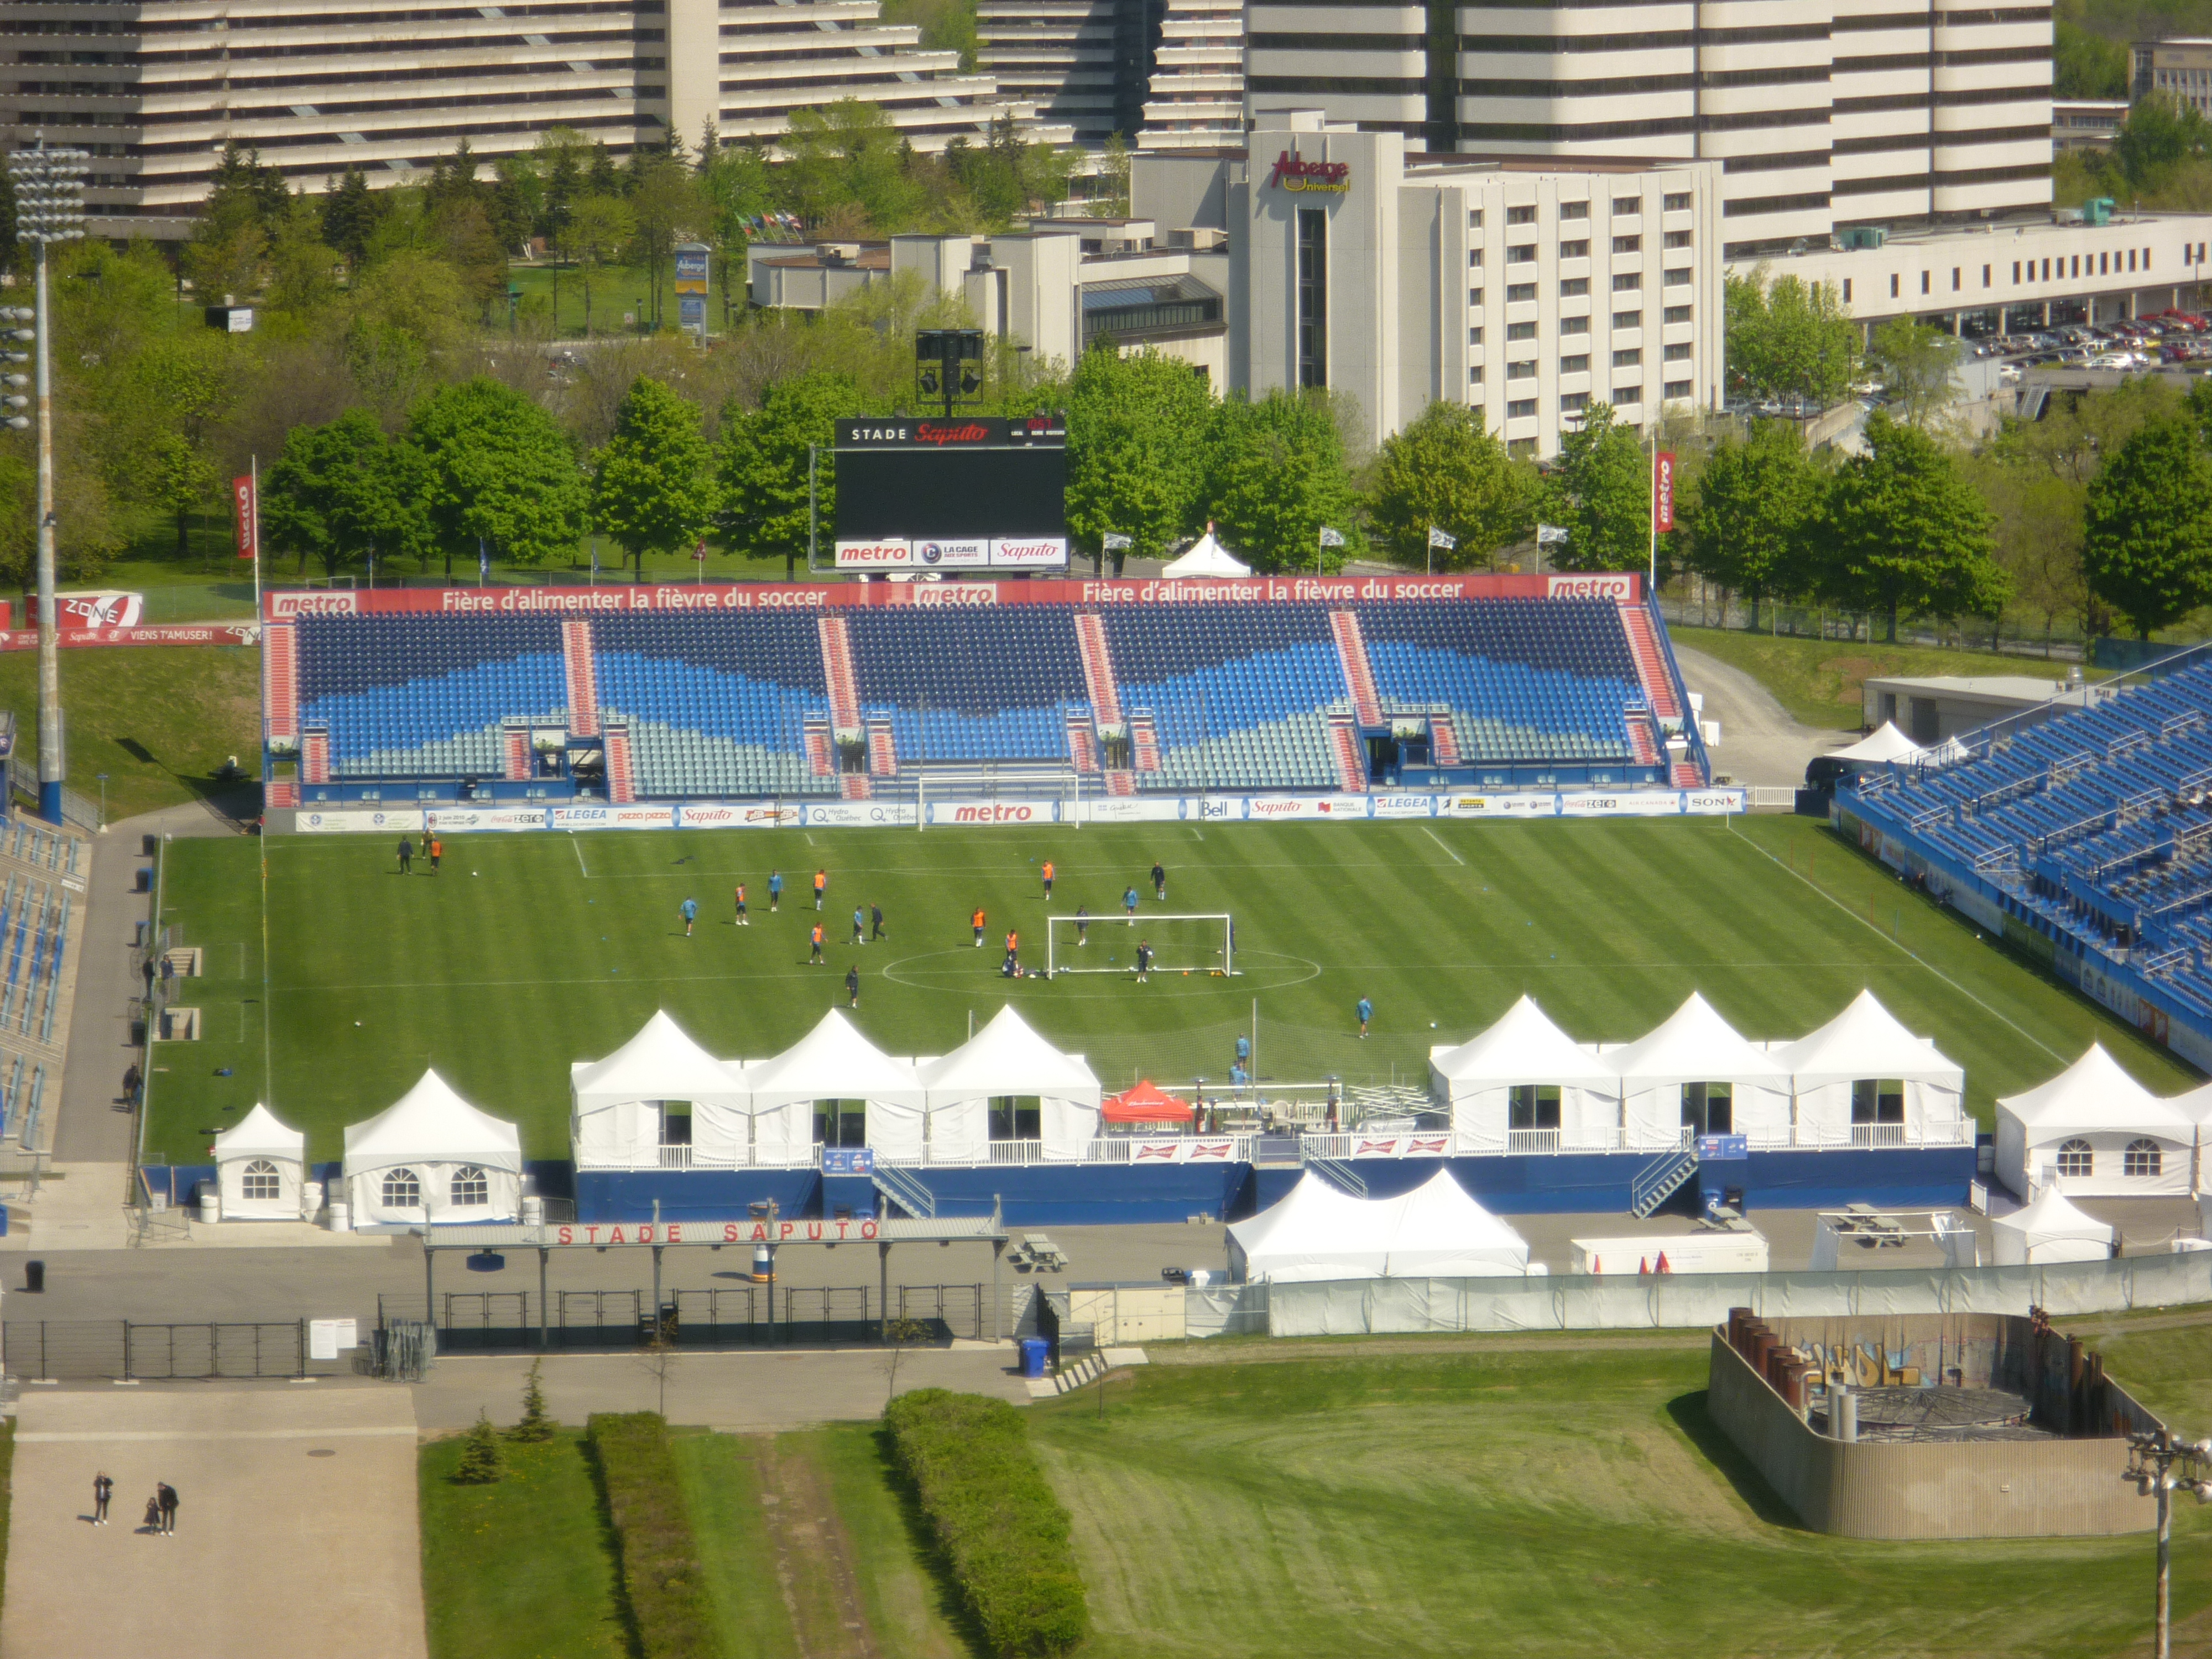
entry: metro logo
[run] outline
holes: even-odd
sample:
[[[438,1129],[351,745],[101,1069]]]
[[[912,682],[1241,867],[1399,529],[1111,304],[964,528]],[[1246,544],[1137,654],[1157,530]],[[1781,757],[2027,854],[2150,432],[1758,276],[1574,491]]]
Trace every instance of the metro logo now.
[[[957,808],[951,817],[955,823],[1025,823],[1033,821],[1036,809],[1030,805],[995,804],[988,805],[970,805]]]
[[[351,592],[279,592],[271,596],[271,617],[279,619],[306,616],[352,616],[359,613],[358,596]]]
[[[1553,575],[1547,578],[1547,596],[1554,599],[1600,599],[1630,604],[1635,600],[1635,578],[1632,573],[1590,573],[1568,575]]]
[[[837,568],[883,568],[908,566],[914,561],[910,544],[902,540],[839,540],[836,545],[835,558]]]

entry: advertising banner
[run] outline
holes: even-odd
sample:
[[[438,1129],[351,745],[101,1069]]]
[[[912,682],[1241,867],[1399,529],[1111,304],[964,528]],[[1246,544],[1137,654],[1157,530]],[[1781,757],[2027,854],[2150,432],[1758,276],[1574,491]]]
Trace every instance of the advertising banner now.
[[[1379,819],[1429,817],[1436,815],[1436,798],[1427,794],[1395,793],[1378,793],[1370,797],[1373,817]]]
[[[1368,817],[1366,799],[1358,796],[1322,795],[1317,796],[1255,797],[1249,799],[1245,815],[1250,821],[1347,821]]]
[[[59,632],[58,645],[67,648],[117,646],[206,645],[221,646],[252,646],[259,643],[260,625],[252,623],[174,626],[80,628],[64,627]],[[36,629],[0,634],[0,651],[35,650],[38,639]]]
[[[1130,1158],[1133,1164],[1227,1164],[1234,1162],[1235,1141],[1229,1139],[1204,1139],[1186,1137],[1174,1139],[1133,1141]]]
[[[422,814],[425,829],[445,834],[540,830],[550,828],[547,807],[482,807],[465,806],[426,808]]]
[[[1243,797],[1212,795],[1193,798],[1184,816],[1203,822],[1224,822],[1240,819],[1244,816],[1244,800]]]
[[[1138,798],[1103,796],[1081,801],[1079,811],[1084,821],[1103,823],[1170,821],[1187,817],[1183,798]]]
[[[991,543],[985,539],[917,539],[910,543],[909,564],[919,569],[980,569],[989,564]],[[842,553],[845,544],[840,543],[840,568],[846,564]]]
[[[418,833],[423,829],[423,814],[420,810],[396,809],[390,811],[367,809],[319,811],[301,810],[296,816],[295,828],[302,833]]]
[[[1355,1158],[1378,1157],[1443,1157],[1449,1155],[1452,1138],[1449,1130],[1395,1136],[1362,1136],[1353,1139],[1350,1155]]]
[[[675,808],[675,827],[689,829],[722,828],[787,828],[800,826],[803,809],[799,803],[706,803],[682,804]]]
[[[1624,816],[1679,816],[1683,809],[1681,794],[1670,791],[1609,791],[1604,792],[1561,791],[1559,797],[1559,814],[1563,817]]]
[[[878,827],[913,827],[921,820],[914,805],[884,802],[839,800],[805,804],[799,808],[799,824],[804,827],[856,828]]]
[[[1739,788],[1722,788],[1685,792],[1683,810],[1690,815],[1718,815],[1747,811],[1748,805],[1747,791]]]
[[[1057,822],[1060,815],[1060,802],[1052,800],[1031,802],[933,800],[927,804],[926,821],[931,825],[966,826],[1032,824]]]
[[[137,627],[143,614],[144,595],[137,592],[110,590],[61,592],[56,595],[58,626],[63,629],[106,629]]]
[[[1552,792],[1504,792],[1501,793],[1459,794],[1443,798],[1441,808],[1443,816],[1474,818],[1519,818],[1555,817],[1559,811],[1559,797]]]

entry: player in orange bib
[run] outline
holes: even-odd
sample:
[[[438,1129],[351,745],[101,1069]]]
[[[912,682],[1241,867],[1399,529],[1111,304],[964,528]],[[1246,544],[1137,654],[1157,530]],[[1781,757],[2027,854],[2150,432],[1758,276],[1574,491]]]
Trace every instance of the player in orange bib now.
[[[735,912],[734,925],[740,927],[750,926],[745,887],[741,881],[736,884],[734,896]]]
[[[1051,902],[1054,876],[1054,865],[1048,860],[1044,862],[1042,870],[1042,894],[1044,900],[1048,904]]]
[[[809,961],[812,963],[823,963],[824,933],[822,925],[817,922],[811,930],[811,955]]]
[[[971,915],[971,926],[973,932],[975,946],[979,949],[983,943],[987,922],[985,910],[979,906]]]

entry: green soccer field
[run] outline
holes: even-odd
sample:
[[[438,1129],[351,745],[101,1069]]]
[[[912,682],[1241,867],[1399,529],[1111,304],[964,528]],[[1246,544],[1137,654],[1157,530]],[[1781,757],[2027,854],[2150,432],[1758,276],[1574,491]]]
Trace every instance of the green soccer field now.
[[[447,839],[443,873],[397,874],[393,836],[174,842],[164,860],[163,920],[204,952],[205,979],[184,988],[203,1010],[203,1040],[155,1051],[148,1159],[204,1162],[210,1137],[260,1098],[309,1133],[311,1158],[338,1158],[342,1128],[389,1105],[431,1064],[483,1109],[520,1122],[530,1157],[566,1156],[568,1066],[617,1047],[659,1006],[717,1054],[760,1059],[789,1044],[844,997],[846,966],[862,970],[861,1029],[895,1054],[943,1054],[1009,1000],[1052,1042],[1085,1053],[1107,1085],[1227,1078],[1234,1037],[1258,1023],[1257,1068],[1263,1079],[1422,1079],[1431,1044],[1465,1040],[1528,990],[1578,1040],[1638,1036],[1697,988],[1750,1037],[1796,1037],[1832,1016],[1864,986],[1966,1067],[1972,1109],[2047,1078],[2096,1038],[2157,1092],[2177,1092],[2194,1073],[2080,997],[2002,953],[1807,819],[1743,819],[988,829],[499,835]],[[1237,976],[1087,975],[1008,982],[997,974],[1004,929],[1021,930],[1024,963],[1042,963],[1044,916],[1036,865],[1057,865],[1056,912],[1115,913],[1127,885],[1144,893],[1141,914],[1228,911],[1237,918]],[[830,873],[827,965],[808,965],[809,881],[818,863]],[[847,945],[853,907],[881,904],[889,939],[859,950]],[[1130,959],[1131,929],[1101,922],[1085,951]],[[732,926],[732,887],[746,879],[754,925]],[[1170,872],[1169,904],[1155,904],[1146,874],[1156,858]],[[766,879],[780,866],[787,884],[781,915],[767,914]],[[980,903],[990,919],[987,948],[973,949],[967,918]],[[688,896],[701,904],[696,935],[686,939],[677,908]],[[1358,1041],[1353,1005],[1372,1000],[1375,1035]]]

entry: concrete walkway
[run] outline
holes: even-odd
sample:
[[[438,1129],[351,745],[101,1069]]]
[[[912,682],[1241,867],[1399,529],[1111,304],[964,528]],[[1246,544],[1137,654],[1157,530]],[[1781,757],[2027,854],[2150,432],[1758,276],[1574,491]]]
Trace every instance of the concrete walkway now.
[[[0,1659],[110,1659],[117,1654],[185,1652],[207,1659],[269,1659],[272,1655],[313,1654],[319,1659],[422,1659],[426,1656],[416,1499],[416,1432],[411,1393],[404,1388],[195,1383],[187,1389],[118,1389],[70,1394],[27,1389],[19,1411],[4,1613],[0,1613]],[[174,1486],[180,1498],[177,1534],[166,1539],[142,1531],[144,1505],[160,1480]],[[116,1482],[109,1526],[90,1525],[92,1478],[103,1468]]]
[[[1740,784],[1802,787],[1808,763],[1816,756],[1856,740],[1854,734],[1809,726],[1798,722],[1759,681],[1744,672],[1686,645],[1677,637],[1674,648],[1687,688],[1705,698],[1704,718],[1721,722],[1721,743],[1712,754],[1715,772]]]

